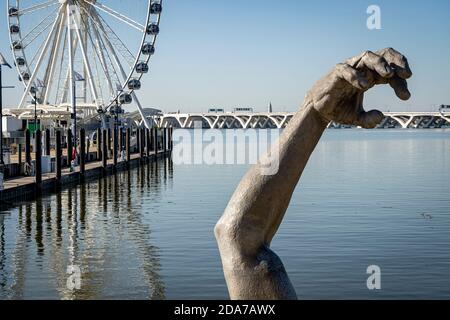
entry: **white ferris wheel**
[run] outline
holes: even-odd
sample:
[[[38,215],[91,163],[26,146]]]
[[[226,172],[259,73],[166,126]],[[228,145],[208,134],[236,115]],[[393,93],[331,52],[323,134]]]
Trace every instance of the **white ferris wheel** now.
[[[108,1],[86,0],[7,0],[7,10],[11,48],[20,80],[26,88],[19,102],[18,109],[29,107],[29,99],[34,99],[40,107],[50,109],[66,109],[81,118],[95,114],[105,114],[112,106],[135,103],[140,113],[145,126],[150,127],[142,107],[136,95],[136,91],[140,90],[143,75],[149,72],[149,61],[155,50],[155,44],[159,31],[160,16],[162,11],[162,0],[112,0]]]

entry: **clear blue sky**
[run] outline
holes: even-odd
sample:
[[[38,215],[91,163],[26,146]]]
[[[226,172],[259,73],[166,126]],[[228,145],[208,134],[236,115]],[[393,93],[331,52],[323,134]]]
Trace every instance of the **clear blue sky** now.
[[[397,100],[389,88],[378,88],[367,95],[366,106],[383,110],[431,110],[434,105],[450,103],[450,1],[442,0],[427,1],[395,0],[370,1],[360,0],[284,0],[280,1],[256,0],[228,1],[222,0],[165,0],[157,51],[151,62],[151,73],[144,78],[143,87],[139,94],[144,105],[158,107],[166,111],[206,111],[211,105],[230,109],[236,106],[250,106],[263,111],[271,100],[275,110],[296,110],[310,86],[335,64],[364,50],[376,50],[390,45],[408,56],[415,77],[409,82],[413,97],[408,103]],[[5,105],[14,105],[18,100],[18,94],[23,90],[14,71],[4,71],[5,85],[15,85],[19,88],[5,93]],[[369,31],[366,26],[367,7],[372,4],[380,5],[382,15],[382,30]],[[11,62],[11,55],[9,51],[5,15],[1,14],[0,49]],[[1,0],[1,7],[5,7],[5,0]]]

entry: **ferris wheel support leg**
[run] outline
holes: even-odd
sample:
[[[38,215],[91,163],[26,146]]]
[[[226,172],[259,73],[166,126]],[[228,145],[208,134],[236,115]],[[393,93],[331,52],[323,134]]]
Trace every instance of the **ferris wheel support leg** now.
[[[67,97],[69,90],[70,73],[70,69],[67,69],[67,71],[64,80],[63,89],[63,93],[61,97],[60,101],[61,105],[62,103],[67,101]],[[75,39],[72,39],[72,49],[73,55],[74,54],[78,46],[78,42],[76,36]]]
[[[134,101],[135,101],[142,119],[142,122],[143,120],[145,126],[147,129],[151,129],[152,127],[149,122],[145,115],[144,111],[141,104],[134,91],[132,92],[133,100]]]
[[[42,65],[43,59],[48,50],[50,43],[50,41],[54,33],[57,24],[61,16],[61,9],[60,9],[51,30],[46,39],[41,53],[40,54],[35,67],[32,74],[26,87],[26,89],[22,97],[18,106],[20,108],[21,108],[25,101],[26,97],[30,94],[30,90],[36,78],[38,71]]]
[[[56,45],[55,52],[53,53],[49,74],[48,79],[48,83],[46,86],[44,93],[44,103],[47,103],[50,95],[51,94],[51,90],[54,79],[56,63],[56,60],[59,54],[61,47],[61,36],[63,32],[65,24],[66,19],[66,15],[62,15],[59,27],[57,34]]]
[[[87,58],[86,48],[84,47],[83,40],[80,30],[80,27],[77,22],[76,19],[73,19],[74,28],[76,33],[82,54],[84,65],[85,68],[88,75],[88,79],[92,95],[94,100],[98,108],[98,96],[96,88],[93,80],[92,71],[90,64]]]

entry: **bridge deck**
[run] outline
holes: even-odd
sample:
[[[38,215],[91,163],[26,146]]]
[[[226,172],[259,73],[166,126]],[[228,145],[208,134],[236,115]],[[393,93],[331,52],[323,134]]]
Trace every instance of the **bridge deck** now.
[[[205,113],[165,114],[154,119],[157,125],[161,127],[167,127],[172,126],[176,128],[194,128],[200,121],[202,128],[221,129],[234,129],[241,128],[245,129],[284,128],[293,116],[295,112],[271,112],[249,113],[241,112],[237,113],[229,112],[223,113]],[[438,112],[384,112],[385,118],[377,128],[437,128],[450,127],[450,114],[445,114]],[[342,126],[336,123],[331,123],[330,128],[339,128]]]

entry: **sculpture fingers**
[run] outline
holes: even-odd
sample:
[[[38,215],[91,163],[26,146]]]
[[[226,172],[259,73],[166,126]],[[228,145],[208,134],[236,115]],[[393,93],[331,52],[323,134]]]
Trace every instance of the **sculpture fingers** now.
[[[388,62],[381,56],[370,51],[366,51],[359,56],[350,59],[346,62],[353,67],[359,70],[369,70],[375,73],[374,75],[367,74],[372,78],[371,80],[375,79],[378,75],[384,78],[391,78],[394,74],[394,70],[390,66]]]
[[[347,64],[343,63],[337,65],[335,69],[336,75],[337,77],[346,81],[354,87],[358,89],[359,90],[364,90],[368,89],[369,85],[368,81],[365,77],[363,73],[359,71]]]
[[[385,59],[394,70],[397,76],[403,79],[409,79],[413,74],[410,68],[407,58],[402,54],[396,50],[392,48],[387,48],[376,52]]]
[[[398,76],[394,76],[393,78],[389,79],[389,83],[390,85],[394,90],[397,96],[398,97],[402,100],[407,100],[411,97],[411,93],[408,89],[408,85],[406,80]]]
[[[382,112],[377,110],[373,110],[366,112],[362,112],[358,114],[357,123],[360,126],[367,129],[371,129],[376,127],[383,120],[384,116]]]

